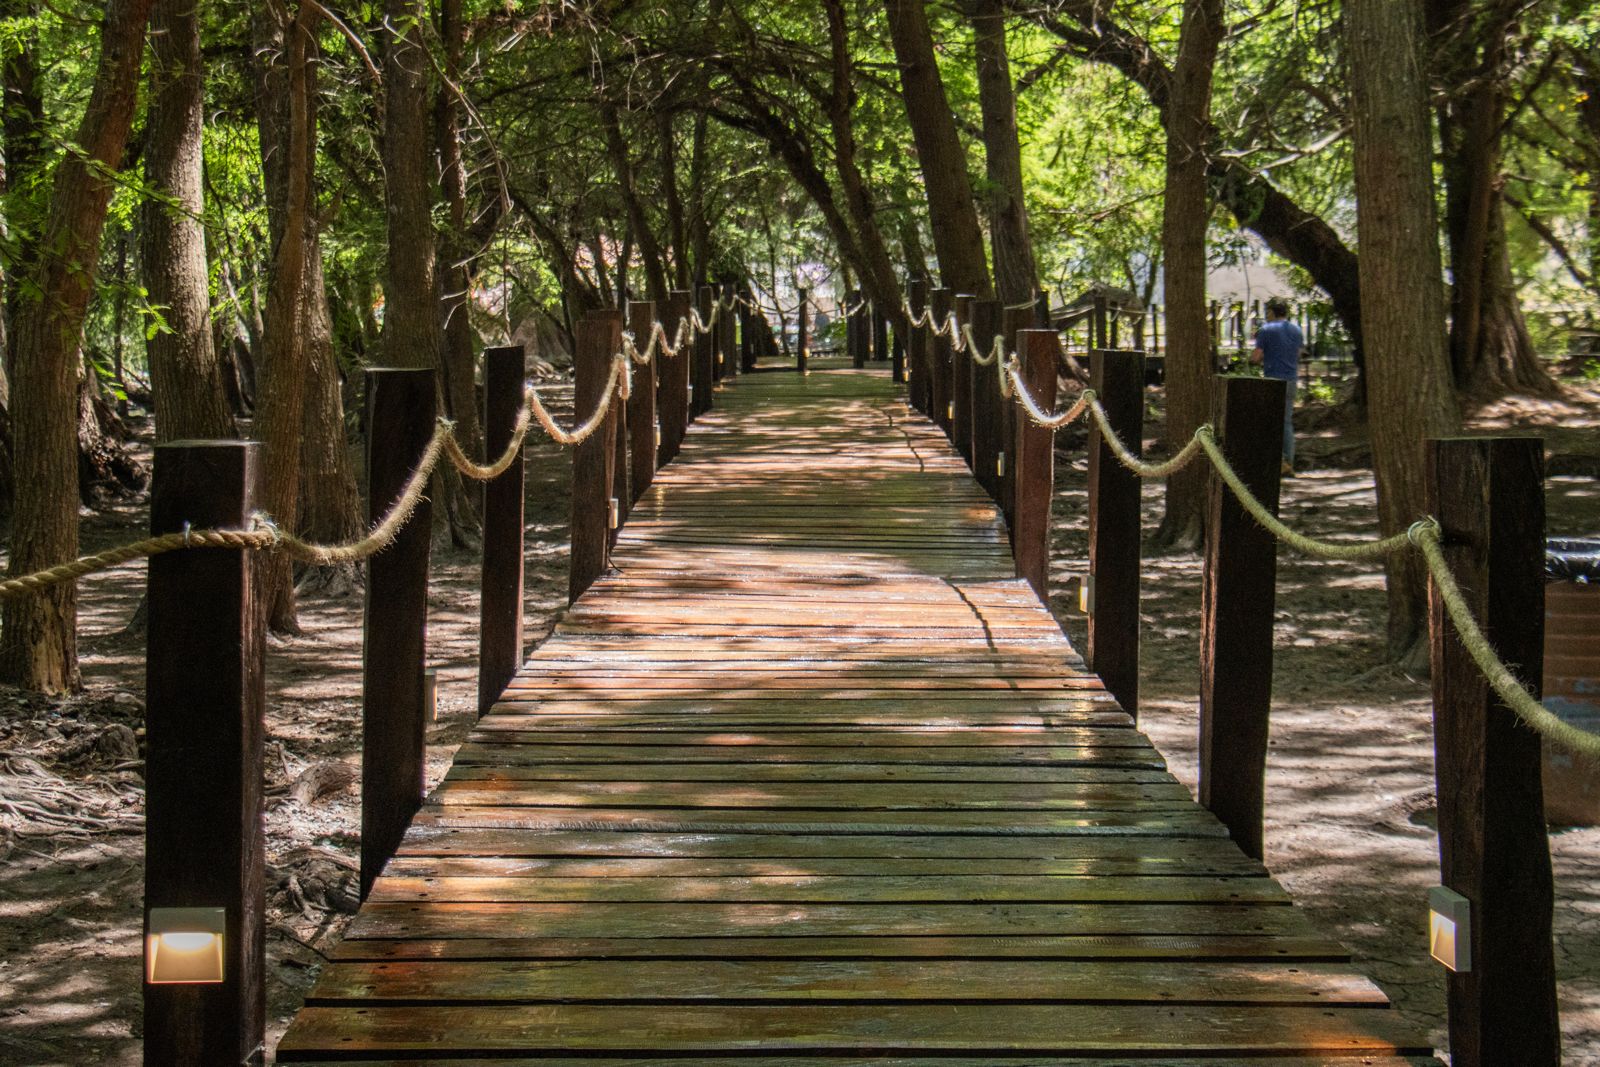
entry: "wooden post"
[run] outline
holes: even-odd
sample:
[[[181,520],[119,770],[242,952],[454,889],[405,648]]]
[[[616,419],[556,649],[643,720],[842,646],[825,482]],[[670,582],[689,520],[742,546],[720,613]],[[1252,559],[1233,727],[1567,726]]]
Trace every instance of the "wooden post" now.
[[[913,409],[926,414],[930,412],[929,399],[930,378],[927,357],[929,329],[925,326],[914,326],[909,328],[905,357],[908,386],[908,402]],[[911,278],[907,284],[908,301],[913,317],[920,316],[926,309],[928,288],[926,280],[921,278]]]
[[[1250,858],[1263,859],[1263,805],[1272,679],[1277,541],[1247,513],[1213,469],[1208,485],[1202,607],[1199,755],[1199,800],[1227,827],[1234,841]],[[1267,378],[1224,376],[1217,379],[1212,416],[1224,455],[1252,493],[1276,515],[1279,499],[1285,383]]]
[[[952,344],[951,385],[951,439],[958,452],[972,467],[972,407],[973,403],[972,370],[972,354],[964,350],[964,337],[960,352]],[[970,324],[974,297],[962,294],[954,299],[954,313],[959,324]]]
[[[389,546],[368,561],[364,625],[361,874],[361,898],[366,899],[377,876],[397,848],[424,795],[425,743],[424,671],[432,503],[425,495],[411,518]],[[435,372],[431,369],[372,369],[367,372],[368,484],[368,524],[375,525],[392,509],[422,458],[436,423]]]
[[[969,364],[970,371],[972,468],[978,481],[990,495],[998,501],[1000,480],[998,472],[998,457],[1002,448],[1001,427],[1001,405],[1010,403],[1002,399],[999,392],[999,376],[1002,371],[998,363],[982,366],[973,359]],[[1001,333],[1001,303],[996,300],[976,300],[971,307],[972,333],[985,357],[991,352],[994,341]]]
[[[797,370],[803,376],[808,374],[809,340],[808,336],[810,320],[808,297],[808,289],[798,289],[799,305],[797,311],[798,318],[797,327]]]
[[[163,554],[149,560],[147,593],[145,906],[147,925],[151,909],[223,908],[223,982],[210,984],[144,984],[144,1062],[151,1067],[191,1067],[262,1062],[264,1035],[264,838],[263,805],[264,631],[254,587],[255,561],[244,550],[192,549]],[[151,501],[151,533],[161,535],[192,527],[250,528],[262,447],[251,441],[186,441],[156,446]]]
[[[757,366],[757,355],[754,341],[753,316],[749,307],[741,300],[738,311],[739,347],[741,369],[746,372],[753,372]]]
[[[612,397],[610,414],[612,449],[610,491],[607,510],[608,518],[608,549],[615,546],[631,503],[629,446],[631,437],[628,421],[628,402],[622,399],[620,385]],[[625,305],[614,313],[621,324],[626,313]],[[616,502],[615,522],[610,524],[611,512],[610,500]],[[618,349],[613,351],[620,351],[620,331],[619,327]]]
[[[1159,305],[1151,305],[1150,312],[1150,344],[1149,351],[1153,354],[1160,354],[1162,345],[1161,338],[1161,309]]]
[[[999,437],[1001,454],[996,466],[1001,467],[999,503],[1006,521],[1011,544],[1015,549],[1017,468],[1015,446],[1018,420],[1022,417],[1014,399],[1001,404],[1000,410],[1001,416]],[[1021,331],[1032,328],[1034,310],[1026,308],[1002,308],[1002,327],[1008,352],[1019,353]]]
[[[719,319],[722,376],[729,379],[738,377],[741,367],[738,350],[736,307],[733,303],[734,287],[732,282],[723,282],[719,288],[720,299],[725,306]]]
[[[889,321],[884,307],[878,301],[873,301],[870,312],[872,327],[872,361],[882,363],[889,362],[891,358],[889,334]]]
[[[891,378],[894,383],[903,384],[907,382],[907,330],[898,316],[889,325],[890,339]]]
[[[948,335],[948,321],[953,309],[954,293],[946,288],[937,288],[931,292],[931,304],[935,320],[935,329],[941,332],[931,334],[931,343],[928,348],[930,418],[949,436],[952,434],[951,395],[952,376],[951,365],[952,345]]]
[[[1089,572],[1090,583],[1087,661],[1125,711],[1137,719],[1139,686],[1139,612],[1140,590],[1141,487],[1139,478],[1122,466],[1103,440],[1099,428],[1092,425],[1088,444]],[[1091,383],[1113,429],[1135,455],[1142,453],[1144,359],[1139,353],[1098,350],[1091,353]]]
[[[1048,603],[1048,582],[1050,558],[1050,514],[1053,491],[1053,430],[1038,425],[1022,414],[1016,420],[1015,450],[1017,463],[1014,555],[1018,577],[1026,579],[1042,601]],[[1018,353],[1022,378],[1038,406],[1046,412],[1055,409],[1061,341],[1054,331],[1029,329],[1018,333]]]
[[[1105,349],[1109,347],[1108,299],[1102,291],[1093,296],[1091,325],[1089,342],[1092,349]]]
[[[715,330],[703,334],[696,328],[693,332],[690,405],[691,421],[711,410],[714,390]],[[713,290],[708,286],[700,286],[696,294],[696,306],[702,322],[709,320],[714,302]]]
[[[605,570],[609,561],[609,501],[613,494],[614,418],[608,416],[593,435],[573,448],[573,462],[569,602],[575,602]],[[612,358],[620,346],[621,316],[617,311],[594,311],[579,322],[574,363],[575,384],[574,407],[577,420],[583,421],[598,407],[608,377]],[[702,365],[707,374],[710,366]]]
[[[1051,313],[1050,298],[1048,292],[1042,289],[1036,289],[1034,299],[1034,326],[1039,329],[1053,329],[1054,325],[1051,319]]]
[[[1548,1067],[1561,1061],[1552,943],[1553,886],[1543,806],[1540,738],[1495,697],[1462,644],[1435,590],[1429,599],[1441,877],[1444,885],[1470,901],[1471,971],[1447,974],[1451,1063],[1464,1067],[1512,1064]],[[1434,439],[1428,443],[1428,511],[1441,522],[1446,559],[1496,652],[1537,695],[1542,685],[1544,517],[1542,441],[1537,438]]]
[[[628,498],[622,502],[624,516],[651,485],[656,468],[656,445],[658,373],[668,360],[658,348],[656,360],[650,365],[635,365],[633,369],[633,391],[627,406],[630,461]],[[654,302],[630,302],[628,310],[629,328],[640,345],[646,345],[656,319],[656,306]]]
[[[689,388],[693,346],[687,342],[672,359],[662,354],[659,364],[660,374],[658,413],[661,435],[657,468],[663,467],[678,455],[690,418]],[[669,342],[676,342],[681,323],[688,317],[691,295],[687,290],[675,290],[670,293],[662,314],[662,324]]]
[[[524,652],[523,602],[524,578],[525,462],[521,449],[506,471],[484,485],[483,546],[481,580],[478,715],[487,713],[520,667]],[[509,446],[516,421],[523,410],[526,358],[522,345],[488,348],[484,354],[484,427],[487,458],[497,458]]]

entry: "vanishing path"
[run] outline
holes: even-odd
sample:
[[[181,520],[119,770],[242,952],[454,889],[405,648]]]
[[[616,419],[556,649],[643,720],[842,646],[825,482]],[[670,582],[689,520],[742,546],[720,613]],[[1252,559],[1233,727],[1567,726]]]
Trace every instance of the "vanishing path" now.
[[[594,585],[535,653],[429,800],[278,1050],[279,1062],[686,1063],[733,1058],[752,1067],[819,1057],[901,1067],[1042,1063],[1107,1064],[1155,1055],[1164,1064],[1398,1064],[1427,1046],[1401,1033],[1384,997],[1198,806],[1081,660],[1014,568],[999,515],[938,430],[909,414],[883,371],[748,374],[724,391],[632,514],[616,551],[617,572]]]

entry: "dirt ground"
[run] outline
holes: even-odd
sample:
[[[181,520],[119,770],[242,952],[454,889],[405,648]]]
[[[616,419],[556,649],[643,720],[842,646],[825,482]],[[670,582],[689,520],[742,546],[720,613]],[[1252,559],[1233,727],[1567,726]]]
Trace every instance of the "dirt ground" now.
[[[84,694],[59,702],[0,690],[0,1065],[140,1064],[139,926],[142,895],[142,636],[124,632],[143,588],[144,566],[136,563],[82,582]],[[1438,881],[1427,682],[1381,667],[1384,598],[1379,573],[1359,566],[1313,562],[1280,557],[1273,733],[1268,786],[1267,863],[1319,926],[1351,945],[1359,963],[1416,1023],[1444,1043],[1443,981],[1426,952],[1425,894]],[[359,768],[360,594],[317,594],[301,602],[305,635],[270,647],[268,716],[269,1048],[273,1047],[354,909],[359,807],[354,787],[308,797],[307,786]],[[1200,563],[1191,553],[1145,559],[1142,723],[1184,781],[1194,786]],[[1551,833],[1557,892],[1555,927],[1567,1065],[1600,1065],[1600,828]],[[429,784],[440,777],[475,713],[477,555],[435,549],[428,656],[439,672],[439,721],[429,734]],[[1562,406],[1513,400],[1479,415],[1475,427],[1550,428],[1549,530],[1553,534],[1600,533],[1600,390],[1590,389]],[[1303,473],[1285,486],[1283,514],[1294,526],[1320,536],[1366,533],[1373,522],[1373,493],[1360,436],[1330,407],[1301,414]],[[568,460],[542,440],[530,452],[527,600],[529,639],[542,636],[565,603]],[[1055,587],[1064,590],[1084,554],[1084,461],[1066,452],[1058,467]],[[84,550],[94,551],[142,534],[147,518],[143,500],[84,515]],[[1073,640],[1083,642],[1084,619],[1064,594],[1052,604]],[[1160,489],[1150,486],[1145,497],[1147,534],[1160,516]],[[1159,411],[1152,412],[1150,439],[1159,435]]]

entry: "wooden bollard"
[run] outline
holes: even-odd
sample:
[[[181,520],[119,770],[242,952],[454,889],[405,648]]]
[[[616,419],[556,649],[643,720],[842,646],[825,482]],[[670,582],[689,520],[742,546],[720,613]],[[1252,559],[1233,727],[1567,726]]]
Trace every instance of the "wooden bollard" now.
[[[1044,290],[1036,288],[1033,299],[1034,321],[1035,327],[1041,329],[1052,329],[1053,327],[1049,294]]]
[[[393,855],[424,796],[426,710],[424,692],[429,556],[432,530],[431,503],[426,494],[391,544],[368,561],[364,625],[361,874],[361,896],[364,901],[386,862]],[[367,372],[368,482],[368,524],[375,525],[393,508],[423,457],[435,424],[436,398],[433,369],[372,369]]]
[[[1014,551],[1017,575],[1027,580],[1041,600],[1048,603],[1048,581],[1050,558],[1050,515],[1053,492],[1053,456],[1054,432],[1020,413],[1016,421],[1017,499]],[[1060,340],[1055,331],[1025,330],[1019,333],[1018,350],[1021,374],[1028,391],[1042,410],[1052,411],[1056,402]]]
[[[627,404],[627,424],[629,436],[629,494],[622,504],[624,520],[634,503],[652,484],[656,468],[657,452],[656,444],[658,376],[667,359],[659,349],[653,364],[633,366],[633,393]],[[639,347],[646,347],[658,312],[654,302],[630,302],[628,310],[628,325]]]
[[[733,283],[724,281],[719,288],[719,297],[724,306],[718,322],[720,345],[722,377],[729,379],[735,378],[739,375],[741,367],[737,349],[738,338],[736,308],[732,301],[735,294]]]
[[[483,545],[480,606],[478,708],[480,716],[488,712],[520,667],[524,652],[523,598],[524,579],[525,460],[521,449],[506,471],[484,484]],[[498,458],[510,444],[517,419],[523,410],[526,357],[522,345],[488,348],[484,354],[484,429],[487,458]]]
[[[249,551],[209,548],[174,551],[149,560],[147,600],[146,712],[144,1062],[151,1067],[206,1067],[211,1064],[260,1062],[264,1037],[264,825],[263,818],[264,620],[255,595],[255,563]],[[151,501],[151,534],[206,528],[250,528],[262,447],[250,441],[189,442],[156,446]],[[152,952],[160,963],[161,934],[207,927],[215,912],[197,913],[189,909],[221,909],[221,982],[172,984],[149,982]]]
[[[1110,450],[1096,424],[1091,424],[1088,446],[1088,554],[1089,568],[1087,661],[1128,715],[1137,718],[1139,691],[1139,641],[1141,542],[1141,482],[1137,475],[1125,468]],[[1143,358],[1141,353],[1098,350],[1091,352],[1091,383],[1113,429],[1135,456],[1141,455],[1144,411]]]
[[[609,561],[609,501],[614,495],[614,419],[608,416],[588,439],[574,447],[573,456],[569,602],[574,602],[604,573]],[[621,313],[613,311],[595,311],[579,322],[574,365],[576,418],[581,422],[597,409],[610,373],[611,362],[621,343]]]
[[[954,293],[946,288],[938,288],[931,291],[930,301],[934,317],[934,329],[938,331],[931,334],[931,342],[928,347],[929,391],[930,418],[950,437],[952,433],[951,357],[952,345],[948,335],[948,320],[953,311]]]
[[[690,406],[691,420],[711,410],[715,381],[716,329],[703,333],[695,329],[692,349],[693,353]],[[696,294],[696,306],[702,322],[708,322],[712,314],[715,301],[714,290],[708,286],[700,286]]]
[[[913,409],[927,415],[930,411],[929,396],[930,378],[927,359],[929,328],[924,325],[909,326],[905,358],[908,387],[908,402]],[[926,280],[921,278],[911,278],[907,284],[907,298],[913,318],[922,316],[928,305],[928,288]]]
[[[1109,330],[1109,304],[1104,292],[1093,295],[1089,343],[1092,349],[1107,349],[1112,347]]]
[[[608,548],[615,546],[631,503],[629,450],[631,438],[628,420],[629,403],[622,398],[620,384],[611,401],[612,442],[611,491],[608,501]],[[619,309],[616,313],[620,321],[625,321],[625,309]]]
[[[803,377],[808,373],[810,315],[808,289],[798,289],[796,362],[797,370]]]
[[[883,306],[877,301],[873,301],[870,309],[872,336],[872,361],[888,363],[891,358],[889,332],[889,322]]]
[[[969,360],[971,407],[971,464],[977,481],[998,502],[1000,479],[998,469],[998,458],[1002,448],[1001,408],[1004,401],[999,392],[1000,364],[980,365],[977,360]],[[971,311],[972,333],[986,359],[1001,331],[1002,306],[998,300],[978,300],[973,302]]]
[[[741,300],[738,311],[739,349],[741,370],[751,373],[757,369],[757,352],[755,342],[754,317],[749,307]]]
[[[1272,684],[1276,557],[1276,540],[1245,511],[1214,469],[1208,483],[1205,556],[1203,569],[1199,749],[1199,800],[1227,827],[1235,843],[1251,858],[1263,859],[1263,802]],[[1223,453],[1250,491],[1276,515],[1279,501],[1285,383],[1267,378],[1224,376],[1217,379],[1212,417]]]
[[[996,466],[1000,469],[1000,506],[1007,523],[1008,535],[1014,549],[1015,543],[1016,508],[1016,466],[1015,445],[1018,420],[1024,417],[1015,401],[1010,399],[1001,404],[1000,441],[1002,450]],[[1032,314],[1030,309],[1004,308],[1002,312],[1002,328],[1008,352],[1019,352],[1019,336],[1022,331],[1031,328]]]
[[[965,349],[965,338],[961,337],[959,344],[952,344],[951,369],[951,441],[970,468],[973,461],[972,438],[973,400],[972,369],[972,354]],[[958,325],[970,324],[975,297],[964,294],[954,297],[953,310]]]
[[[690,418],[690,386],[693,345],[686,341],[674,358],[668,358],[663,351],[660,366],[660,383],[658,408],[661,436],[657,467],[663,467],[674,459],[679,452]],[[678,341],[681,324],[688,318],[692,295],[686,290],[674,290],[670,294],[660,319],[670,344]]]
[[[1560,1040],[1552,946],[1553,885],[1542,796],[1541,742],[1495,695],[1464,648],[1436,590],[1430,597],[1430,630],[1441,878],[1444,886],[1468,899],[1470,910],[1470,971],[1447,973],[1450,1054],[1457,1067],[1490,1067],[1497,1064],[1553,1065],[1560,1062]],[[1544,614],[1544,465],[1541,439],[1504,437],[1428,441],[1427,509],[1441,522],[1445,559],[1497,654],[1537,696],[1541,688]]]
[[[889,326],[889,336],[892,381],[897,384],[904,384],[907,380],[907,349],[908,345],[907,328],[900,318],[896,317]]]

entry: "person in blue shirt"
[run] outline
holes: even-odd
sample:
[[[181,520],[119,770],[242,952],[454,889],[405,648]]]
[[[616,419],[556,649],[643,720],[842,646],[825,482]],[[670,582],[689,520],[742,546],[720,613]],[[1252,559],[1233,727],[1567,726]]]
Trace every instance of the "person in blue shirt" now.
[[[1293,415],[1298,379],[1298,361],[1305,342],[1300,327],[1288,319],[1288,303],[1280,298],[1272,298],[1266,305],[1267,322],[1258,329],[1251,361],[1262,365],[1264,376],[1286,382],[1282,471],[1285,476],[1293,477],[1294,443]]]

